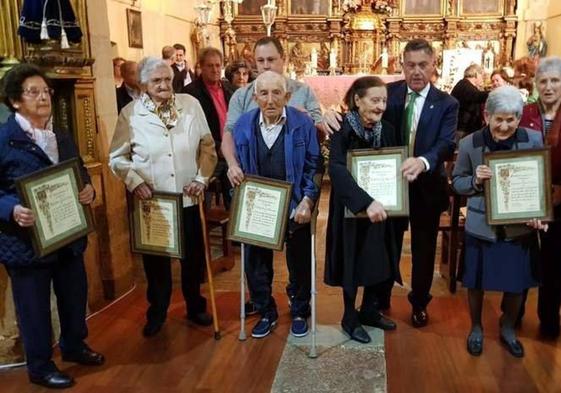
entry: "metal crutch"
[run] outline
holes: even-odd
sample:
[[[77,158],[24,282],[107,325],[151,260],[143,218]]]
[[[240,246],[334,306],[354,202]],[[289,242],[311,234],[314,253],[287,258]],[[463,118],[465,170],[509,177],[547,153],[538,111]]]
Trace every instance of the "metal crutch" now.
[[[247,338],[245,330],[245,321],[246,317],[245,312],[245,255],[245,243],[240,243],[241,254],[240,271],[241,271],[240,276],[240,324],[239,341],[245,341]]]
[[[200,216],[203,235],[205,254],[206,267],[208,280],[211,305],[213,321],[214,333],[214,339],[218,341],[221,337],[219,328],[217,312],[215,298],[211,265],[210,246],[208,236],[206,218],[204,207],[204,192],[198,198],[199,212]]]
[[[319,204],[321,192],[321,185],[323,177],[323,171],[322,171],[314,176],[314,181],[319,188],[320,192],[312,214],[311,228],[311,345],[308,357],[313,358],[317,358],[317,316],[316,312],[317,308],[316,303],[317,292],[316,283],[316,260],[315,237],[317,226],[317,220]]]

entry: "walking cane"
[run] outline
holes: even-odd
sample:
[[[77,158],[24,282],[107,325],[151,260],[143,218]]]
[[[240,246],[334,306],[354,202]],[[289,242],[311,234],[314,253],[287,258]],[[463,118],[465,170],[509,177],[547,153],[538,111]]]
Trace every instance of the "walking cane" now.
[[[212,271],[211,267],[210,244],[209,244],[207,228],[206,217],[204,209],[204,193],[202,193],[198,198],[199,212],[200,216],[203,235],[205,254],[206,267],[208,280],[211,305],[213,321],[214,333],[214,339],[218,341],[221,337],[219,328],[217,312],[214,291]]]
[[[245,322],[246,317],[245,312],[245,252],[245,243],[240,243],[241,253],[240,272],[241,270],[240,281],[240,324],[239,341],[246,341]]]
[[[323,171],[322,171],[314,176],[314,182],[319,188],[320,193],[319,194],[312,214],[311,229],[311,341],[312,341],[308,357],[313,358],[317,358],[317,325],[316,321],[317,317],[316,312],[316,299],[317,295],[316,282],[316,261],[315,238],[317,226],[317,221],[318,211],[321,189],[321,185],[323,177]]]

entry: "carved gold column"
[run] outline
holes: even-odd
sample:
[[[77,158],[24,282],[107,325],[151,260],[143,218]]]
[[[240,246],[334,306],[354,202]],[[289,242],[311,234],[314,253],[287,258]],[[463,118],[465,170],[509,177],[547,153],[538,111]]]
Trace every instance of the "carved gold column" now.
[[[17,0],[0,0],[0,77],[2,77],[5,72],[15,64],[17,64],[22,57],[23,51],[17,32],[19,16],[19,5]]]

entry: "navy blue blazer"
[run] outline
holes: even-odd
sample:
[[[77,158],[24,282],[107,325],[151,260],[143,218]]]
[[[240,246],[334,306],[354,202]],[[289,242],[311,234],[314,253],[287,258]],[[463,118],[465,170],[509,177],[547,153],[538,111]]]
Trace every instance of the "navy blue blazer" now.
[[[443,210],[447,206],[446,186],[446,180],[443,163],[452,157],[456,146],[455,141],[459,103],[455,98],[431,85],[429,92],[425,101],[416,132],[414,153],[414,157],[423,156],[428,160],[430,167],[429,171],[422,173],[416,181],[411,184],[411,188],[417,195],[410,200],[411,204],[421,203],[425,206],[433,206]],[[393,125],[397,132],[398,145],[404,146],[404,115],[407,90],[406,81],[398,81],[387,84],[388,94],[387,108],[382,118]],[[435,194],[441,188],[442,192]]]
[[[53,261],[56,257],[52,254],[39,259],[34,254],[28,229],[22,228],[14,221],[12,213],[15,206],[21,203],[15,184],[15,179],[24,175],[30,174],[41,169],[54,165],[47,155],[32,141],[15,120],[15,116],[11,115],[5,124],[0,127],[0,262],[7,266],[14,267],[33,265],[37,263]],[[57,142],[60,162],[74,158],[79,158],[82,179],[85,184],[90,183],[90,178],[84,166],[72,137],[68,133],[55,131]],[[76,255],[84,252],[88,240],[84,237],[66,246]]]

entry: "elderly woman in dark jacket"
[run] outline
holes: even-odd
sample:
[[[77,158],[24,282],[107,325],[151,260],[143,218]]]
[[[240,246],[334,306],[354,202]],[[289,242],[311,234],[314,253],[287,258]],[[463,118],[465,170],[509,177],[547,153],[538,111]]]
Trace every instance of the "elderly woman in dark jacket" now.
[[[458,157],[453,173],[453,188],[460,194],[468,196],[465,230],[466,234],[465,268],[462,280],[464,287],[468,287],[468,300],[472,324],[472,328],[467,340],[467,351],[476,357],[481,354],[483,347],[483,331],[481,320],[484,290],[503,291],[503,314],[500,319],[500,339],[512,355],[518,357],[524,356],[523,346],[516,337],[514,325],[522,303],[523,291],[537,285],[533,272],[532,263],[536,257],[537,249],[536,229],[548,229],[538,220],[533,220],[523,225],[490,226],[486,223],[485,212],[486,208],[482,184],[492,176],[491,169],[483,163],[484,152],[519,150],[538,148],[543,145],[539,133],[518,127],[522,113],[523,101],[517,89],[511,86],[502,86],[491,92],[486,104],[485,115],[488,126],[461,140]]]
[[[104,361],[103,356],[91,350],[84,341],[87,335],[86,317],[87,285],[83,256],[88,239],[82,238],[42,258],[38,258],[34,254],[28,229],[35,224],[35,216],[33,211],[25,207],[16,191],[15,182],[17,178],[79,156],[70,135],[52,129],[51,98],[53,93],[44,74],[35,66],[23,64],[15,67],[5,75],[2,85],[2,95],[5,99],[5,104],[14,112],[0,129],[0,262],[4,264],[11,279],[14,301],[25,352],[29,377],[31,382],[53,388],[64,388],[74,385],[74,379],[60,372],[52,360],[52,334],[50,302],[50,289],[52,283],[56,295],[61,329],[59,344],[63,360],[89,365],[101,365]],[[82,164],[81,175],[86,186],[79,192],[79,202],[87,206],[93,201],[95,193],[86,170]]]
[[[365,343],[370,342],[370,337],[361,324],[378,327],[385,330],[395,329],[395,323],[381,314],[380,309],[387,308],[387,299],[381,299],[380,295],[388,292],[386,287],[393,286],[394,280],[401,280],[397,269],[400,253],[400,246],[395,235],[393,220],[389,219],[383,205],[358,186],[348,169],[346,163],[347,152],[354,149],[389,147],[397,145],[395,132],[392,126],[381,119],[386,107],[387,93],[386,87],[381,79],[371,76],[356,79],[347,93],[344,100],[348,110],[342,121],[341,131],[332,134],[329,164],[329,172],[332,184],[327,231],[325,281],[328,285],[343,287],[344,313],[342,321],[342,329],[354,340]],[[365,286],[360,313],[354,308],[358,286]],[[345,207],[354,213],[366,211],[367,218],[345,218]]]

